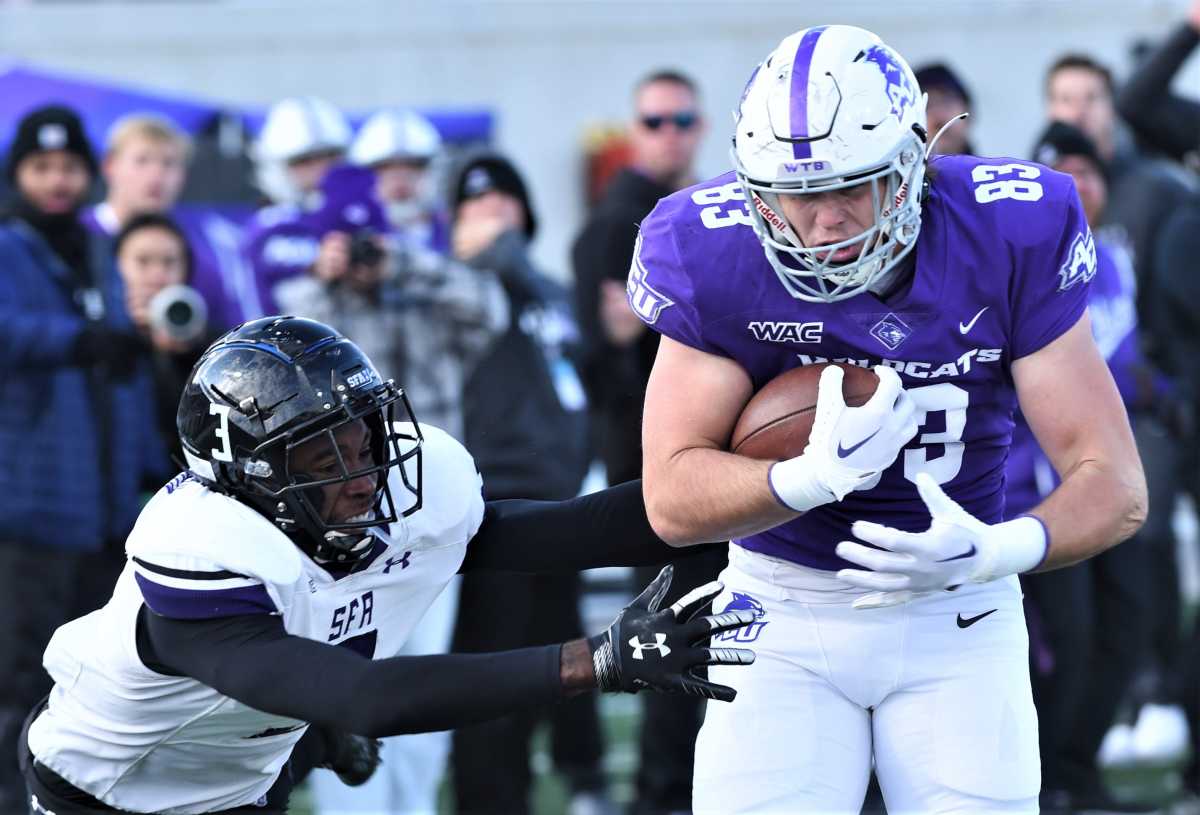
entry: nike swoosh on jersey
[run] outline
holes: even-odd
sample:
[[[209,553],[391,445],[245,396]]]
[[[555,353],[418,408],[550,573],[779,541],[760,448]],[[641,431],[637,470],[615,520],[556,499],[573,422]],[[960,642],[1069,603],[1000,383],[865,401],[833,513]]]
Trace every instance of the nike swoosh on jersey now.
[[[969,618],[964,618],[961,613],[958,614],[957,619],[957,624],[960,629],[965,629],[993,613],[994,613],[999,609],[993,609]]]
[[[965,335],[970,331],[981,316],[990,307],[984,306],[967,324],[959,323],[959,329],[961,334]]]
[[[841,458],[845,458],[852,454],[873,438],[879,431],[878,429],[856,444],[848,448],[843,448],[839,442],[837,449],[837,455]]]

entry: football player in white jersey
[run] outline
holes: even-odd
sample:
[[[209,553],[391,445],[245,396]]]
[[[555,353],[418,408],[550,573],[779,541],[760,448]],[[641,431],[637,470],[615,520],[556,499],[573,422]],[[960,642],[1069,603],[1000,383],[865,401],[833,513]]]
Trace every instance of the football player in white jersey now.
[[[33,813],[114,811],[146,813],[282,812],[291,788],[311,766],[331,766],[359,781],[373,769],[369,744],[336,735],[341,731],[373,737],[452,728],[591,689],[634,692],[643,688],[732,700],[734,691],[694,675],[701,665],[751,663],[749,650],[708,647],[709,637],[752,622],[751,610],[701,616],[721,587],[711,583],[661,611],[658,605],[671,579],[668,568],[599,636],[558,645],[489,654],[394,657],[427,608],[455,572],[476,569],[544,571],[662,562],[674,553],[649,528],[638,481],[566,502],[483,501],[472,457],[445,432],[417,424],[402,390],[381,378],[358,347],[325,325],[304,319],[270,317],[244,324],[213,344],[193,371],[180,404],[178,425],[189,469],[170,482],[147,504],[127,542],[128,563],[107,606],[58,629],[43,660],[56,684],[29,719],[21,755]]]

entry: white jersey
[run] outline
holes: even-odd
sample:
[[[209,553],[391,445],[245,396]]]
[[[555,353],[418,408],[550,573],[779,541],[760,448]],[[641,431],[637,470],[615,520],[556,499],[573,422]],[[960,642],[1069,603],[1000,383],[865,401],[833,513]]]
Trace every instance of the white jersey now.
[[[254,710],[188,677],[164,676],[144,666],[137,653],[136,619],[142,605],[172,618],[199,619],[260,612],[280,615],[287,633],[352,649],[370,658],[393,657],[463,561],[467,543],[482,523],[481,483],[470,454],[444,431],[424,425],[423,507],[377,534],[373,551],[348,574],[336,578],[305,555],[269,521],[244,504],[209,489],[187,474],[176,477],[147,504],[128,540],[126,565],[107,606],[58,628],[45,653],[44,664],[55,683],[47,708],[29,728],[29,746],[38,760],[71,783],[109,805],[128,811],[189,815],[262,802],[307,726],[304,722]],[[392,470],[392,495],[413,501]]]

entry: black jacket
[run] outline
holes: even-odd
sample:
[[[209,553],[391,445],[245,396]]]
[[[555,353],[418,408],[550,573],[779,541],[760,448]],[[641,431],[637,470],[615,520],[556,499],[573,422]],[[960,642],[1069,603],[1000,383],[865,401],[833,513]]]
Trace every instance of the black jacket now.
[[[468,377],[464,390],[464,428],[466,445],[483,477],[486,499],[512,498],[559,500],[577,495],[590,462],[586,400],[577,372],[578,331],[568,290],[534,269],[527,256],[525,237],[514,230],[501,235],[491,247],[468,262],[473,266],[496,272],[510,300],[510,325]]]
[[[577,310],[583,335],[584,354],[583,363],[584,378],[595,415],[602,425],[601,454],[607,466],[610,484],[634,478],[640,474],[640,425],[646,385],[658,346],[659,334],[648,330],[630,348],[618,348],[607,341],[599,320],[600,284],[603,280],[625,281],[631,264],[639,225],[661,198],[673,192],[632,169],[624,169],[615,175],[602,198],[573,245],[572,253]]]
[[[1200,42],[1200,34],[1188,24],[1182,24],[1138,66],[1118,95],[1116,105],[1119,112],[1141,137],[1151,146],[1177,160],[1182,160],[1190,153],[1200,153],[1200,101],[1171,94],[1170,87],[1172,80]]]

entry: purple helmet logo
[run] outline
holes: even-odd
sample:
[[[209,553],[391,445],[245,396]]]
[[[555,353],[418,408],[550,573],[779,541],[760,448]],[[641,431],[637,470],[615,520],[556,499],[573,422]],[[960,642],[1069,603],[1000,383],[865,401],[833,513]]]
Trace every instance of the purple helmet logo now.
[[[917,101],[917,90],[897,56],[887,46],[877,45],[866,50],[863,57],[865,62],[875,65],[883,75],[886,82],[886,91],[891,104],[891,113],[896,115],[898,121],[902,121],[905,114]]]

